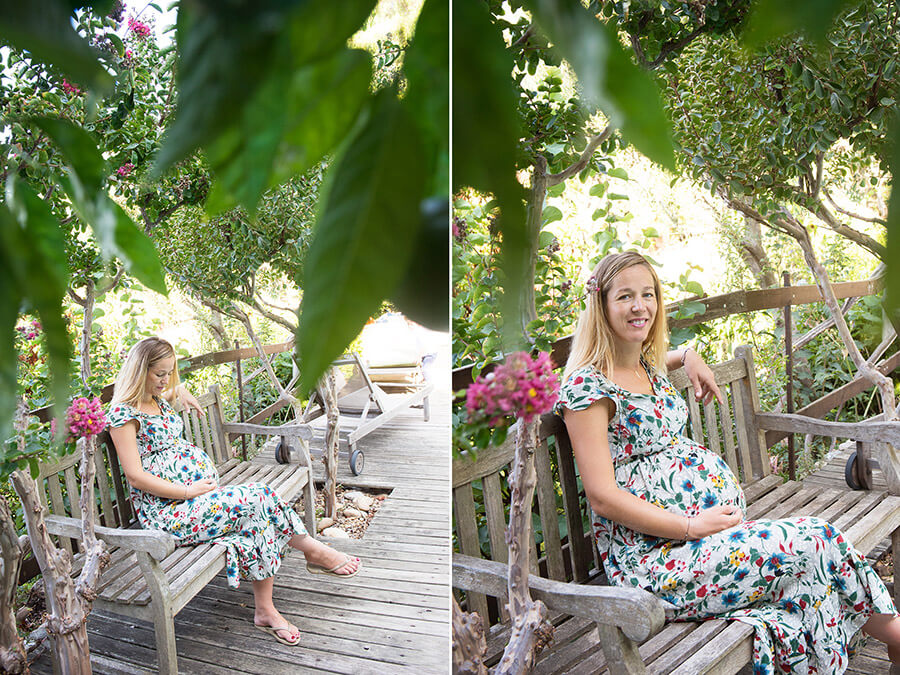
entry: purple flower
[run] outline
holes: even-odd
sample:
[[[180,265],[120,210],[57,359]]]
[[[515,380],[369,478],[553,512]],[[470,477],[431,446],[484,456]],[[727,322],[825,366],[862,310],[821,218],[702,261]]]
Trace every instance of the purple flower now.
[[[75,399],[67,410],[66,419],[66,426],[71,438],[86,438],[99,434],[107,427],[108,423],[99,398],[88,399],[83,396]]]
[[[145,38],[151,35],[151,30],[149,26],[139,21],[132,17],[128,21],[128,27],[134,34],[141,38]]]
[[[534,360],[527,352],[517,352],[508,356],[507,361],[485,376],[479,378],[467,389],[467,409],[472,419],[487,419],[490,426],[496,426],[507,415],[514,415],[528,422],[551,410],[557,399],[559,384],[558,376],[553,372],[549,354],[542,351]]]
[[[120,177],[124,177],[129,175],[133,170],[135,168],[133,164],[129,162],[125,163],[118,168],[116,172]]]

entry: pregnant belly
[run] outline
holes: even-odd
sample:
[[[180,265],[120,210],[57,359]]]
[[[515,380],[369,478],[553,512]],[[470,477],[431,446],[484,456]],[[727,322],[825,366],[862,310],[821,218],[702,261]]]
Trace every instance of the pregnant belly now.
[[[745,509],[743,492],[735,476],[726,463],[719,456],[703,447],[686,441],[669,447],[617,468],[617,480],[621,486],[636,495],[662,508],[691,516],[697,515],[701,510],[719,505],[733,505]]]

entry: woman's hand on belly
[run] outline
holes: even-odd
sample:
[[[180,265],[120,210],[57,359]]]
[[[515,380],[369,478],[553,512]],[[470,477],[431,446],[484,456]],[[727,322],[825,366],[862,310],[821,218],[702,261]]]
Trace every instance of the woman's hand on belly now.
[[[700,514],[689,519],[688,535],[687,539],[696,540],[736,526],[743,520],[743,514],[738,507],[731,505],[720,505],[703,510]]]
[[[203,495],[217,488],[218,486],[216,481],[211,479],[202,479],[184,487],[186,490],[186,499],[189,499]]]

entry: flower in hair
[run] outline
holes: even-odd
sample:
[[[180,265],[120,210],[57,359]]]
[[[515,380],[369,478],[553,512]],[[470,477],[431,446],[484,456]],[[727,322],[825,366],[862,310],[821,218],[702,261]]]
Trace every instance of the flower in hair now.
[[[586,280],[585,288],[588,293],[599,293],[601,289],[601,284],[599,278],[595,276],[591,276]]]

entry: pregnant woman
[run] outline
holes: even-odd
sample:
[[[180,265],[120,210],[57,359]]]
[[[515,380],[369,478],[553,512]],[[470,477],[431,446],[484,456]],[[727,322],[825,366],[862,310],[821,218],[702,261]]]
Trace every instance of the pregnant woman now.
[[[273,580],[288,545],[304,553],[309,571],[349,578],[359,571],[360,562],[317,541],[307,533],[297,513],[266,484],[258,483],[218,487],[219,476],[213,462],[203,451],[182,438],[183,421],[170,404],[177,395],[184,405],[200,410],[198,402],[179,381],[174,348],[167,341],[154,337],[141,340],[131,349],[116,381],[109,415],[110,433],[130,487],[133,504],[142,527],[169,531],[181,546],[211,541],[226,547],[226,574],[229,585],[236,588],[240,579],[251,579],[255,601],[254,624],[283,644],[296,645],[300,640],[299,629],[280,614],[273,604]]]
[[[886,587],[859,552],[829,523],[813,517],[744,521],[745,499],[738,481],[722,458],[686,437],[687,406],[666,377],[667,368],[683,365],[706,368],[694,352],[666,352],[667,332],[659,281],[650,264],[638,253],[628,252],[605,257],[590,276],[588,304],[579,320],[560,396],[560,408],[569,432],[587,496],[593,508],[598,549],[611,584],[643,588],[675,606],[676,620],[720,618],[742,621],[754,627],[754,673],[842,673],[848,665],[848,648],[859,629],[887,644],[891,661],[900,662],[900,621]]]

